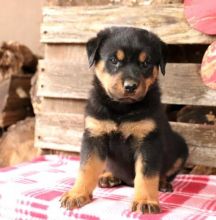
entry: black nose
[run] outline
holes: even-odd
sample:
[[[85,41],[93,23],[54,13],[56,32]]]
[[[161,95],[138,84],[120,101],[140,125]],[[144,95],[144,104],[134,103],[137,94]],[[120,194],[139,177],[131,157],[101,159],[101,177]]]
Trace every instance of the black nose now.
[[[138,84],[136,81],[132,80],[128,80],[130,79],[124,81],[124,88],[127,93],[131,93],[135,92],[136,88],[137,90]]]

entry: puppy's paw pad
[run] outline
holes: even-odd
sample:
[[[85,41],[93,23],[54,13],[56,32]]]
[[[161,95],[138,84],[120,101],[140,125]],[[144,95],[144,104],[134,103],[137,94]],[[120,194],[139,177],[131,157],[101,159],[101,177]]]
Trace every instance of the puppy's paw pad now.
[[[71,210],[75,208],[79,208],[90,202],[91,202],[92,198],[92,195],[77,194],[69,191],[69,192],[64,193],[60,200],[61,203],[61,207],[63,207],[69,210]]]
[[[119,179],[111,175],[109,176],[103,176],[103,175],[99,178],[98,182],[98,186],[102,188],[109,188],[122,184],[122,181]]]
[[[158,204],[145,202],[138,202],[134,201],[132,205],[132,212],[137,211],[142,212],[144,214],[157,214],[161,212],[160,207]]]

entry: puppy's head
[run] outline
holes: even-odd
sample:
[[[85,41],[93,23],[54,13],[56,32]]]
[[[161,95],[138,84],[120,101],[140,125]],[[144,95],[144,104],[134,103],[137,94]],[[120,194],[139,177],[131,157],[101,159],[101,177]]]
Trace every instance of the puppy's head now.
[[[87,44],[87,52],[90,66],[95,65],[95,74],[109,97],[114,101],[130,103],[138,101],[143,99],[149,90],[156,81],[160,67],[162,74],[165,74],[165,55],[166,45],[154,34],[142,29],[127,27],[111,27],[113,28],[108,28],[98,33],[97,37],[90,39]]]

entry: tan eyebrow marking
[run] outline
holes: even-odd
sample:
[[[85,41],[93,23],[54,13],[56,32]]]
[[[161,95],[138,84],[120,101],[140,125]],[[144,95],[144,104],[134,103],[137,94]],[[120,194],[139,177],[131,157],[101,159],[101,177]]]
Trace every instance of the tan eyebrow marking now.
[[[144,62],[145,61],[147,56],[145,52],[142,52],[140,53],[138,58],[139,62]]]
[[[123,61],[125,57],[125,54],[123,50],[119,49],[118,51],[117,49],[116,55],[117,59],[121,61]]]

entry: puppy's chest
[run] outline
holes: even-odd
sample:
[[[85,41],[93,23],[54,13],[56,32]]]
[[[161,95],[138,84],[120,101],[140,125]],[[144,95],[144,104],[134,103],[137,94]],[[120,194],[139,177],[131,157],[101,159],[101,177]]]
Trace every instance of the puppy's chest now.
[[[117,140],[119,140],[126,141],[129,137],[133,137],[134,139],[141,140],[147,136],[150,133],[156,129],[156,124],[154,120],[152,119],[145,119],[137,121],[125,121],[118,123],[114,121],[110,120],[102,120],[94,118],[90,116],[87,116],[85,120],[85,129],[89,131],[90,135],[94,137],[99,137],[104,135],[108,135],[110,138],[115,140],[117,133],[121,138]]]

